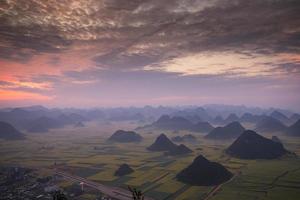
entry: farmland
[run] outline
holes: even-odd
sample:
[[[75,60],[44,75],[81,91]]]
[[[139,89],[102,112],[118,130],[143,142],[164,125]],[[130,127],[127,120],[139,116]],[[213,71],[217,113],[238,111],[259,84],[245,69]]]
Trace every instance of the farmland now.
[[[158,152],[150,152],[146,149],[161,132],[157,131],[151,134],[141,133],[144,138],[142,143],[108,143],[106,140],[114,130],[119,128],[132,129],[135,125],[123,123],[106,125],[100,124],[91,124],[83,128],[77,128],[69,127],[62,129],[53,130],[49,133],[39,134],[27,134],[27,140],[21,141],[0,141],[1,165],[17,165],[41,169],[40,173],[51,173],[48,168],[55,164],[70,173],[94,181],[112,186],[125,187],[130,185],[141,189],[148,196],[158,200],[167,199],[185,200],[198,199],[205,199],[213,187],[191,186],[177,181],[175,177],[177,173],[191,163],[196,156],[202,154],[210,160],[220,162],[236,175],[232,180],[224,184],[210,199],[214,200],[239,199],[248,200],[252,199],[271,200],[283,199],[288,195],[288,200],[295,200],[300,198],[300,160],[295,156],[291,155],[275,160],[243,160],[232,158],[225,154],[224,149],[232,142],[212,142],[204,139],[203,134],[191,133],[197,137],[197,143],[184,143],[195,152],[188,156],[166,156]],[[300,140],[288,137],[280,136],[287,149],[299,155],[300,151]],[[123,163],[129,164],[135,171],[131,174],[121,177],[114,176],[115,170]],[[182,135],[188,132],[171,133],[165,132],[169,136]],[[72,183],[64,182],[60,186],[65,187]],[[84,194],[88,198],[92,195]]]

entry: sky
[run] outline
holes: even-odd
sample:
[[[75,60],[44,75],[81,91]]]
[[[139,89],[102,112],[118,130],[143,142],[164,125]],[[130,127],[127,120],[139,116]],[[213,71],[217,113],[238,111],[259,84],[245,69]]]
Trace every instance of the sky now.
[[[158,0],[0,0],[0,107],[33,105],[38,104],[54,107],[106,107],[156,105],[186,105],[225,104],[267,107],[277,107],[300,111],[300,0]]]

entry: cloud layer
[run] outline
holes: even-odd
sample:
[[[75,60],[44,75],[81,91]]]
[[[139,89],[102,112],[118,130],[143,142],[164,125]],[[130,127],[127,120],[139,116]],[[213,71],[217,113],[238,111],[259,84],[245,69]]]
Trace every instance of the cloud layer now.
[[[300,4],[299,0],[188,0],[184,1],[176,0],[68,0],[5,0],[0,2],[0,50],[1,78],[0,87],[1,91],[21,91],[29,95],[34,94],[49,97],[54,104],[61,105],[58,99],[63,99],[67,89],[70,97],[82,92],[95,100],[95,105],[101,105],[102,95],[94,95],[100,87],[106,94],[108,100],[114,98],[123,98],[124,102],[158,103],[157,99],[174,99],[173,103],[205,103],[210,100],[219,103],[225,98],[222,90],[233,94],[243,91],[230,86],[230,84],[242,84],[246,89],[251,82],[252,87],[270,88],[270,85],[277,85],[277,90],[270,92],[271,96],[288,95],[285,104],[296,101],[297,97],[291,93],[299,82],[300,68],[300,20],[299,16]],[[200,86],[207,94],[194,96],[186,93],[203,83],[208,84]],[[213,81],[218,80],[220,85],[211,87],[207,80]],[[155,101],[150,101],[148,95],[144,94],[145,86]],[[128,88],[127,96],[120,93],[125,84]],[[243,103],[246,99],[239,97],[234,103]],[[168,89],[172,87],[182,89],[174,93]],[[152,81],[158,82],[150,88],[146,86]],[[116,99],[114,105],[124,104]],[[210,94],[209,90],[214,90],[214,95]],[[261,95],[253,93],[255,97]]]

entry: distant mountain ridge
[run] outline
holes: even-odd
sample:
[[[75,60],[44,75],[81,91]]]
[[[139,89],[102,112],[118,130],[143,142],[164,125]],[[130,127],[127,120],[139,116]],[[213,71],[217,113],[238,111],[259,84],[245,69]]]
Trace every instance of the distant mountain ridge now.
[[[239,121],[239,117],[234,113],[232,113],[225,119],[225,123],[229,123],[237,121]]]
[[[177,142],[194,142],[196,141],[196,137],[190,134],[185,134],[187,135],[180,136],[176,136],[171,138],[172,141]]]
[[[213,139],[217,140],[226,139],[234,139],[238,137],[244,132],[245,128],[238,122],[231,122],[231,123],[223,127],[218,127],[214,129],[205,136],[206,139]]]
[[[84,122],[96,120],[105,121],[119,121],[134,120],[141,126],[152,123],[158,120],[161,116],[166,115],[170,116],[171,120],[175,117],[174,123],[177,117],[178,123],[177,128],[173,128],[177,126],[166,127],[162,130],[172,130],[181,129],[189,131],[202,132],[208,132],[213,129],[212,125],[218,125],[222,126],[233,121],[257,123],[261,120],[263,115],[275,118],[281,118],[289,121],[283,123],[290,125],[300,119],[300,115],[296,113],[287,110],[271,108],[272,109],[265,109],[254,107],[223,105],[205,105],[201,107],[197,106],[189,106],[173,107],[161,106],[155,107],[151,106],[137,107],[96,108],[79,109],[77,108],[47,108],[43,106],[37,105],[36,106],[9,108],[0,109],[0,121],[6,122],[12,125],[21,131],[30,129],[29,125],[32,125],[37,120],[42,117],[50,118],[54,120],[59,121],[60,125],[54,125],[57,127],[63,127],[67,125],[74,125],[79,122]],[[48,127],[44,127],[43,130],[51,129],[52,126]],[[188,122],[183,122],[185,118]]]
[[[34,107],[22,108],[17,108],[9,110],[4,112],[0,112],[0,120],[10,123],[16,127],[21,130],[26,130],[29,132],[46,132],[50,129],[55,128],[60,128],[66,125],[77,124],[75,123],[87,121],[87,119],[81,115],[77,113],[65,113],[61,110],[57,109],[48,109],[41,106],[32,106]]]
[[[296,121],[300,120],[300,114],[296,113],[295,113],[290,117],[290,121],[293,123],[298,122]]]
[[[287,135],[292,136],[300,137],[300,118],[299,120],[289,127],[287,128],[286,133]]]
[[[183,117],[176,117],[178,116],[171,117],[168,115],[163,115],[156,121],[149,125],[143,126],[145,127],[141,127],[141,129],[146,128],[153,128],[163,130],[176,130],[174,131],[181,130],[186,130],[196,132],[207,132],[213,129],[213,126],[211,125],[207,122],[199,122],[195,124],[191,122]]]
[[[256,125],[256,126],[255,130],[261,132],[280,132],[285,131],[287,127],[280,121],[279,120],[269,116],[264,116]]]
[[[280,112],[276,110],[274,111],[270,114],[270,117],[272,117],[278,120],[283,123],[288,123],[290,119],[286,116]]]
[[[27,131],[29,132],[38,133],[44,132],[48,132],[49,129],[62,127],[62,123],[60,121],[47,117],[41,117],[37,119],[30,122],[28,125]]]
[[[240,118],[240,120],[238,121],[243,122],[253,123],[257,123],[265,116],[261,115],[254,115],[250,113],[244,113]]]

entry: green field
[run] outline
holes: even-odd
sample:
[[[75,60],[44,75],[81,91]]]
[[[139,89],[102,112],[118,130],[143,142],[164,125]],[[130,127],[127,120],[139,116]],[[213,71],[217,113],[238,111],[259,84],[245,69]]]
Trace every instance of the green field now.
[[[236,175],[233,180],[222,185],[221,189],[213,196],[209,199],[216,200],[246,200],[250,199],[273,200],[296,200],[300,199],[300,161],[298,157],[288,156],[275,160],[241,160],[229,157],[224,153],[224,149],[232,142],[221,142],[217,143],[204,140],[202,134],[194,133],[199,142],[196,144],[185,143],[195,152],[189,156],[173,157],[167,157],[160,153],[147,152],[146,147],[151,144],[160,132],[155,132],[152,134],[141,134],[145,137],[144,141],[138,144],[114,144],[106,142],[106,138],[115,130],[126,125],[112,125],[112,128],[105,128],[100,124],[91,124],[89,127],[77,129],[67,128],[60,130],[56,130],[46,134],[28,134],[26,141],[0,141],[1,165],[19,165],[38,168],[42,170],[55,163],[63,165],[64,169],[79,176],[85,177],[91,180],[114,186],[126,187],[126,185],[134,186],[142,189],[147,195],[159,200],[165,199],[188,200],[204,199],[213,187],[206,187],[190,186],[177,181],[175,177],[177,173],[191,163],[197,155],[202,154],[209,159],[223,164]],[[286,148],[300,155],[300,140],[298,139],[280,136]],[[114,176],[114,172],[118,166],[124,163],[129,164],[136,172],[121,178]],[[166,134],[171,137],[177,135],[185,134],[183,131],[176,134],[170,132]],[[126,128],[132,128],[130,125]]]

